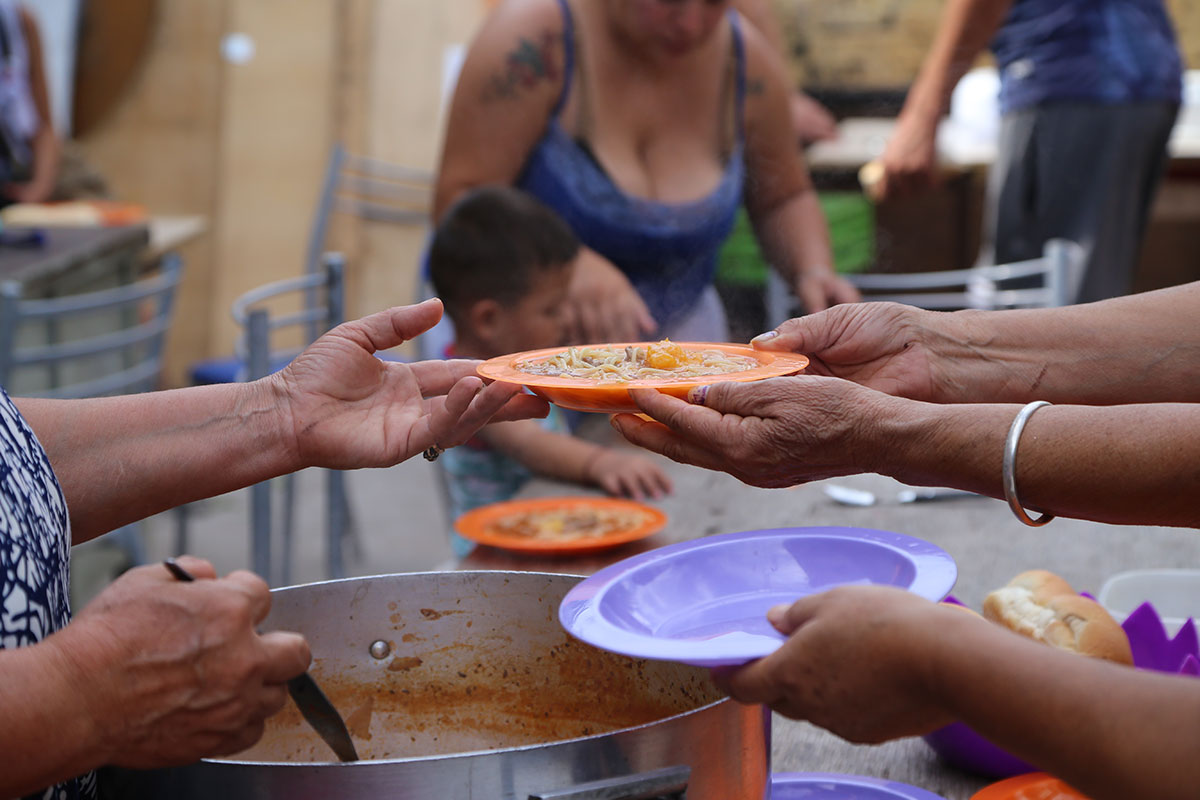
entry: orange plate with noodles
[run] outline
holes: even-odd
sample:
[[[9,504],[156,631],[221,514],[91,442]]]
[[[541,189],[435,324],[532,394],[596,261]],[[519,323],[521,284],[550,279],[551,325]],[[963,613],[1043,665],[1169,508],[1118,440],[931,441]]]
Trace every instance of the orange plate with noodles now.
[[[478,543],[511,550],[546,554],[590,553],[645,538],[662,529],[667,519],[663,512],[651,506],[629,500],[597,497],[552,497],[496,503],[468,511],[455,521],[455,528],[464,537]]]
[[[478,373],[486,379],[522,385],[534,393],[563,408],[602,413],[639,412],[628,392],[629,388],[652,388],[682,398],[695,386],[725,381],[753,381],[799,373],[809,365],[808,356],[792,353],[759,351],[748,345],[690,342],[639,342],[596,345],[573,348],[560,347],[506,355],[487,360],[478,367]],[[671,348],[666,358],[682,353],[684,359],[715,351],[730,360],[744,360],[731,371],[713,374],[671,377],[669,367],[653,377],[602,381],[594,377],[539,374],[529,371],[530,366],[564,357],[570,350],[583,351],[595,350],[614,351],[641,348],[647,351],[665,346]]]

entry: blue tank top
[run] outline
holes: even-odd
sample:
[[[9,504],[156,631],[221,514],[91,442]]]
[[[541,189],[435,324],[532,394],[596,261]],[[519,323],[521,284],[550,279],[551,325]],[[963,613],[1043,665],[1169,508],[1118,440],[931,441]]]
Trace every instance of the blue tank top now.
[[[1051,101],[1079,101],[1111,104],[1146,101],[1180,102],[1183,65],[1170,19],[1162,0],[1016,0],[992,44],[1001,79],[1000,105],[1003,113]]]
[[[730,11],[735,64],[735,141],[719,185],[709,196],[690,203],[668,204],[634,197],[622,191],[589,153],[562,128],[558,119],[569,93],[575,63],[574,24],[567,0],[559,0],[564,20],[564,83],[545,133],[533,148],[518,178],[517,186],[540,199],[562,217],[584,244],[619,267],[639,293],[661,328],[685,316],[712,282],[716,272],[718,250],[730,232],[742,200],[744,173],[743,109],[745,93],[745,54],[737,14]]]

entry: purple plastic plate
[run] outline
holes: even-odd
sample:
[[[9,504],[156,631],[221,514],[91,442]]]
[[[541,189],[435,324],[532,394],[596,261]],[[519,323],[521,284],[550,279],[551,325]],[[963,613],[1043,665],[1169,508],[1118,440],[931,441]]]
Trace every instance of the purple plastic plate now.
[[[1153,605],[1147,602],[1138,607],[1126,619],[1122,626],[1129,640],[1135,667],[1169,673],[1200,676],[1200,645],[1195,624],[1190,618],[1171,639]],[[958,767],[982,775],[1001,778],[1037,771],[1036,767],[1018,758],[992,743],[963,723],[954,723],[925,735],[924,739],[945,761]],[[946,601],[962,605],[956,598],[950,597]]]
[[[759,530],[706,537],[649,551],[609,566],[573,587],[560,605],[559,616],[562,627],[582,641],[619,654],[709,667],[742,664],[769,654],[779,647],[784,637],[772,628],[765,616],[770,607],[844,584],[877,584],[897,586],[934,601],[944,598],[958,577],[955,561],[944,551],[930,543],[898,533],[850,527],[807,527]]]
[[[830,773],[777,773],[772,775],[770,800],[945,800],[940,795],[903,783],[871,777]]]

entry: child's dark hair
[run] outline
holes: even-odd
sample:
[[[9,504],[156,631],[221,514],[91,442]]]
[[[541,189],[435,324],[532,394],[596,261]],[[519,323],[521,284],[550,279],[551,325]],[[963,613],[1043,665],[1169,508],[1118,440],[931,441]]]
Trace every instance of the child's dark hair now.
[[[579,241],[571,230],[551,209],[523,191],[507,186],[486,186],[471,191],[452,205],[436,228],[429,255],[431,279],[435,290],[453,319],[472,303],[482,299],[492,299],[504,305],[513,305],[528,293],[533,276],[539,271],[559,268],[573,261],[580,248]]]

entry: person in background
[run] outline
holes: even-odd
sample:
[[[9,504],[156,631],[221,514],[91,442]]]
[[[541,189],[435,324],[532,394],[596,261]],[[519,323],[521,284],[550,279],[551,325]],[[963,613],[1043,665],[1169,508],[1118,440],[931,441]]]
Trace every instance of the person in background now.
[[[999,72],[1001,121],[997,159],[991,168],[984,222],[985,262],[1005,263],[1041,257],[1044,242],[1055,237],[1074,241],[1083,247],[1085,268],[1077,300],[1082,303],[1129,293],[1151,204],[1166,163],[1167,145],[1181,98],[1182,62],[1164,0],[948,0],[933,44],[911,89],[882,158],[883,175],[877,191],[884,197],[901,197],[929,186],[936,176],[936,134],[954,87],[990,40]]]
[[[456,339],[446,356],[484,359],[564,344],[565,332],[563,308],[580,244],[569,228],[548,207],[517,189],[493,185],[473,190],[459,198],[442,217],[430,246],[431,281],[454,323]],[[446,453],[441,462],[447,477],[453,518],[476,507],[510,499],[534,473],[604,489],[607,493],[635,498],[659,497],[671,490],[671,481],[659,467],[642,455],[599,446],[571,436],[561,413],[553,406],[545,419],[498,423],[484,427],[470,442]],[[472,543],[452,533],[456,555],[467,555]]]
[[[464,441],[489,419],[522,419],[546,414],[546,402],[498,382],[484,387],[471,361],[385,362],[374,356],[430,328],[442,314],[438,300],[396,308],[341,325],[318,339],[282,371],[257,381],[87,400],[12,399],[0,391],[0,797],[94,798],[97,791],[94,770],[107,764],[137,768],[176,765],[245,749],[261,736],[264,721],[287,701],[286,680],[307,669],[309,645],[295,633],[255,631],[271,605],[264,581],[245,571],[218,578],[207,562],[184,557],[180,563],[199,580],[179,582],[161,565],[136,568],[119,577],[71,622],[67,594],[70,546],[169,508],[311,466],[347,469],[390,466],[425,450],[430,456]]]
[[[788,110],[789,82],[776,52],[725,0],[508,0],[491,14],[470,47],[452,101],[435,187],[434,218],[438,220],[463,192],[483,184],[512,184],[536,196],[563,218],[584,244],[563,308],[573,342],[632,341],[668,337],[678,340],[723,341],[729,333],[713,282],[719,248],[728,235],[743,197],[768,259],[810,311],[858,299],[857,290],[834,272],[827,227],[792,129]]]
[[[61,146],[53,127],[40,38],[37,25],[30,12],[14,0],[0,0],[0,206],[12,203],[39,203],[51,199],[55,188],[61,156]]]
[[[628,440],[682,462],[725,471],[755,486],[785,486],[838,475],[878,472],[915,485],[951,486],[1006,499],[1021,521],[1040,525],[1025,509],[1120,524],[1200,526],[1200,336],[1200,282],[1088,304],[1051,309],[938,313],[890,303],[851,304],[785,323],[754,341],[763,349],[802,352],[811,357],[810,374],[746,384],[720,383],[694,390],[689,402],[652,391],[633,392],[640,408],[655,421],[619,414],[613,423]],[[844,586],[771,611],[769,619],[789,640],[771,656],[714,677],[732,697],[816,723],[854,742],[874,742],[927,732],[959,719],[1005,749],[1056,775],[1093,798],[1195,798],[1200,784],[1200,681],[1088,659],[1028,640],[996,625],[894,589]]]

